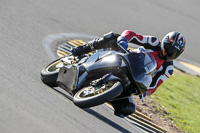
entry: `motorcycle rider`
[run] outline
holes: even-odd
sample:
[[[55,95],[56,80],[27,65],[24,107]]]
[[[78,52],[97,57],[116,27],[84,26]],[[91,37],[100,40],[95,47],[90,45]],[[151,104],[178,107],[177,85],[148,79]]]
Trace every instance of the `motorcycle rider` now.
[[[146,52],[148,52],[152,55],[153,55],[157,63],[156,72],[156,73],[152,80],[151,84],[147,90],[147,92],[142,96],[150,95],[154,93],[158,87],[172,75],[174,68],[173,64],[173,60],[180,56],[183,51],[184,51],[186,43],[184,36],[180,33],[178,32],[174,32],[174,31],[167,34],[166,35],[162,40],[163,41],[159,41],[156,37],[148,35],[141,35],[129,30],[124,30],[121,35],[111,32],[106,34],[101,38],[95,39],[81,46],[72,49],[72,54],[75,56],[79,56],[83,54],[88,53],[96,49],[109,48],[118,49],[118,45],[117,44],[121,45],[124,49],[128,49],[128,43],[133,43],[144,47]],[[135,112],[136,108],[136,106],[134,102],[133,96],[129,96],[131,97],[125,99],[114,101],[111,102],[111,103],[115,110],[115,115],[122,117],[129,115]]]

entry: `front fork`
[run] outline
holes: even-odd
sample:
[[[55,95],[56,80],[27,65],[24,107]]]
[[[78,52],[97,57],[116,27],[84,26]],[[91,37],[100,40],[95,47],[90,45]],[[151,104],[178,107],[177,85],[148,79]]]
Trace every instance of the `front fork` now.
[[[131,82],[125,73],[121,72],[120,75],[120,77],[118,77],[111,73],[104,75],[101,79],[94,82],[93,81],[91,85],[96,85],[104,83],[115,80],[120,81],[123,87],[123,91],[122,95],[125,94],[130,96],[131,94],[132,89],[131,88]]]

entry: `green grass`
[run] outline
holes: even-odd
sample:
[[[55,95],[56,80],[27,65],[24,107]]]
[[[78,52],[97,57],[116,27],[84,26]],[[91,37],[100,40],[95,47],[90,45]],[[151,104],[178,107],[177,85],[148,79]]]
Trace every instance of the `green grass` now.
[[[174,124],[182,130],[186,132],[196,133],[200,133],[200,78],[190,75],[182,74],[177,73],[172,76],[158,88],[158,90],[152,95],[156,102],[160,103],[160,104],[166,108],[165,111],[167,112],[166,114],[173,122],[174,120]]]

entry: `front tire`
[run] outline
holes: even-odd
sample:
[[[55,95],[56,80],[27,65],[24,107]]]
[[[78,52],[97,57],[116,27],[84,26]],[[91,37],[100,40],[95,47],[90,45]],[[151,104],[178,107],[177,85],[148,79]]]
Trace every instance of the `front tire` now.
[[[90,94],[91,89],[95,88],[93,86],[89,86],[85,87],[77,92],[74,96],[73,100],[74,104],[78,106],[78,107],[85,108],[96,106],[104,103],[115,98],[121,94],[123,90],[123,88],[122,84],[118,81],[110,81],[107,83],[112,82],[114,82],[112,86],[108,86],[110,87],[106,89],[102,91],[103,90],[99,90],[99,92],[92,94],[92,93]],[[85,93],[89,93],[89,95],[84,95]]]

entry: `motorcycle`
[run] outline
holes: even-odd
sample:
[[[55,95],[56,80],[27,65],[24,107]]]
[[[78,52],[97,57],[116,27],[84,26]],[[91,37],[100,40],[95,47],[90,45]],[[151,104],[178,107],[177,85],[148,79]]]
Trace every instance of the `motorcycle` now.
[[[121,99],[126,98],[133,94],[134,95],[143,95],[147,90],[152,80],[153,73],[155,72],[157,66],[156,61],[152,55],[145,51],[145,49],[139,48],[137,52],[130,51],[125,49],[119,45],[120,51],[116,51],[111,49],[104,49],[98,50],[92,55],[88,54],[78,57],[72,55],[68,55],[60,58],[54,61],[42,69],[41,74],[41,80],[47,85],[51,87],[60,87],[69,93],[73,97],[73,101],[75,105],[82,108],[86,108],[96,106],[107,102]]]

